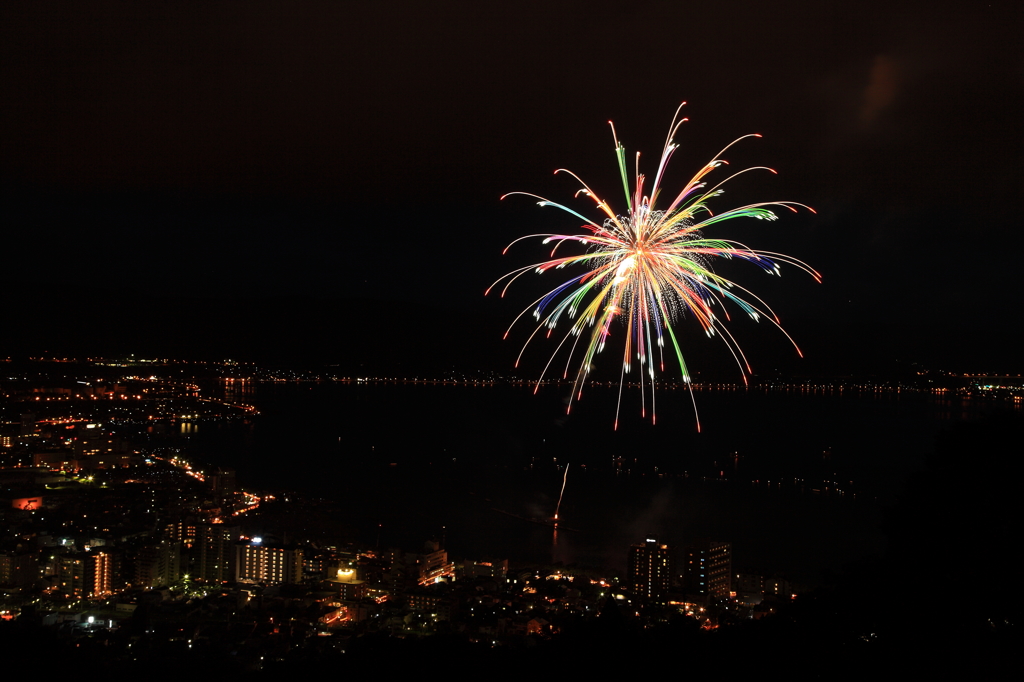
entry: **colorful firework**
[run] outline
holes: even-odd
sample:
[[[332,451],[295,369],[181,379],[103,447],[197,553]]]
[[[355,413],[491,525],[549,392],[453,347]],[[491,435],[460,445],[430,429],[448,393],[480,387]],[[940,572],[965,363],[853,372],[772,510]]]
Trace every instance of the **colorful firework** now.
[[[666,167],[677,146],[672,139],[686,118],[679,119],[682,103],[673,118],[652,186],[645,190],[645,177],[639,171],[639,152],[632,188],[627,174],[625,150],[611,126],[627,209],[626,215],[617,214],[575,174],[562,168],[554,172],[566,172],[583,185],[577,193],[590,197],[605,216],[600,224],[559,203],[525,192],[509,193],[534,197],[541,206],[555,206],[584,221],[585,234],[535,234],[516,239],[504,251],[523,239],[542,238],[544,244],[554,243],[549,260],[519,268],[498,279],[487,291],[504,282],[502,297],[514,281],[531,270],[540,273],[579,264],[587,270],[555,287],[518,315],[509,330],[531,310],[538,324],[518,356],[517,365],[530,342],[543,328],[550,337],[560,321],[567,320],[569,327],[538,380],[538,389],[564,345],[570,348],[562,378],[568,378],[574,357],[582,355],[567,410],[580,396],[597,354],[603,351],[613,332],[613,320],[620,317],[624,331],[624,346],[615,423],[617,429],[623,386],[635,363],[639,364],[643,417],[647,415],[649,399],[652,422],[656,420],[654,398],[657,373],[665,371],[665,355],[674,356],[688,387],[692,382],[679,342],[677,324],[689,313],[709,336],[719,336],[732,354],[746,383],[751,365],[724,323],[731,320],[726,304],[734,305],[755,320],[768,319],[800,350],[781,326],[775,313],[756,295],[716,273],[711,265],[715,258],[738,259],[753,263],[769,274],[778,275],[781,262],[798,267],[820,281],[820,275],[806,264],[787,255],[751,249],[735,241],[704,237],[703,231],[728,219],[747,217],[768,221],[778,218],[769,207],[814,209],[794,202],[778,201],[750,204],[716,214],[707,206],[709,201],[723,192],[722,186],[734,177],[754,170],[776,171],[765,167],[751,167],[734,173],[709,189],[704,179],[711,171],[727,163],[720,155],[742,139],[761,135],[745,135],[729,144],[684,186],[667,208],[656,208]],[[556,257],[560,245],[572,241],[586,248],[582,254]]]

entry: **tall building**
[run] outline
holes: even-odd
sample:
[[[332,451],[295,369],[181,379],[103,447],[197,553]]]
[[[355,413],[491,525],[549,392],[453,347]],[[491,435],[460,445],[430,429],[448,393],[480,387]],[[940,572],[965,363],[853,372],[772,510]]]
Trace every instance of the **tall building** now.
[[[423,553],[405,553],[395,547],[384,553],[384,560],[390,567],[386,580],[394,585],[403,585],[410,581],[425,586],[438,582],[446,578],[451,579],[455,575],[454,564],[448,560],[447,551],[441,547],[439,542],[430,540],[424,544]]]
[[[57,588],[64,596],[79,598],[89,598],[105,596],[112,593],[113,581],[113,556],[106,552],[87,552],[58,556],[57,573]]]
[[[207,483],[211,485],[213,493],[220,497],[225,497],[237,491],[236,474],[234,469],[225,467],[219,467],[212,473],[207,475]]]
[[[132,585],[136,587],[154,587],[171,585],[181,578],[181,543],[166,538],[157,542],[151,542],[137,549],[134,557],[132,579]]]
[[[669,591],[671,580],[671,554],[668,545],[659,544],[656,538],[650,536],[642,543],[635,544],[630,547],[627,574],[628,585],[633,595],[653,600],[664,598]]]
[[[234,580],[236,552],[234,546],[240,536],[240,530],[238,526],[201,521],[191,518],[187,518],[166,525],[165,538],[169,541],[179,544],[182,549],[180,572],[193,578],[213,583],[229,582]]]
[[[294,584],[302,583],[303,550],[301,548],[265,546],[255,542],[236,545],[236,581],[269,584],[289,583]]]
[[[7,585],[25,587],[32,585],[40,576],[38,552],[9,551],[0,553],[0,585]]]
[[[726,542],[702,540],[689,545],[686,550],[683,576],[685,592],[690,595],[704,596],[716,599],[730,598],[732,586],[731,544]]]
[[[231,582],[234,578],[235,545],[240,535],[240,527],[221,524],[202,524],[197,527],[197,539],[198,556],[194,567],[195,577],[211,583]]]
[[[127,466],[131,460],[124,441],[109,431],[100,427],[96,424],[85,424],[76,429],[72,445],[75,460],[79,462],[81,467],[86,469],[107,468],[114,466]]]
[[[189,548],[195,543],[197,534],[197,522],[193,519],[183,519],[166,525],[165,536],[169,539],[175,541]]]
[[[444,577],[450,578],[454,576],[454,565],[448,561],[447,551],[440,547],[440,543],[433,541],[427,541],[424,546],[424,553],[416,556],[416,561],[415,565],[418,570],[418,583],[423,586],[440,581]]]

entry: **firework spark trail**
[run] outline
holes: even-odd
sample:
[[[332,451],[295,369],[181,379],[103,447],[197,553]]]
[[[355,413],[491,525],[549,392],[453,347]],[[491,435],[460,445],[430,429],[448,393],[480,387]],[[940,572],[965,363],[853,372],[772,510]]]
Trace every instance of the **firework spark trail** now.
[[[563,482],[560,493],[553,521],[558,522],[560,506],[564,495],[570,463],[567,463],[565,469],[563,478]]]
[[[703,237],[703,229],[733,218],[748,217],[770,221],[778,218],[768,207],[783,207],[795,212],[804,204],[784,201],[754,203],[715,214],[706,203],[723,193],[722,185],[746,172],[772,169],[759,166],[737,171],[707,190],[704,177],[727,162],[720,156],[740,140],[761,135],[744,135],[728,145],[685,185],[666,210],[655,208],[668,162],[678,146],[672,139],[686,119],[679,117],[683,102],[673,118],[650,193],[644,194],[645,177],[640,173],[638,153],[632,192],[626,170],[625,150],[612,126],[613,139],[628,212],[619,216],[575,174],[562,168],[555,171],[569,174],[583,186],[576,194],[590,197],[605,216],[600,223],[538,195],[522,192],[509,194],[534,197],[541,206],[554,206],[584,221],[585,234],[536,234],[514,240],[505,251],[517,242],[532,237],[542,238],[544,244],[554,243],[548,260],[516,269],[497,280],[487,291],[502,283],[502,297],[514,281],[532,270],[539,273],[581,264],[590,270],[553,288],[518,315],[504,336],[531,310],[537,325],[516,360],[517,367],[527,346],[543,329],[548,337],[565,316],[570,326],[536,382],[538,389],[558,353],[573,336],[563,378],[567,378],[575,354],[582,353],[567,411],[580,396],[595,359],[612,336],[612,321],[619,316],[624,320],[623,355],[615,422],[618,427],[623,387],[636,362],[640,371],[641,415],[656,421],[654,394],[658,372],[664,373],[665,346],[674,355],[693,402],[698,432],[700,428],[690,374],[683,356],[676,324],[688,312],[709,337],[719,337],[731,353],[746,383],[752,367],[725,323],[731,321],[726,304],[732,304],[756,321],[765,318],[782,331],[802,356],[793,339],[782,329],[779,318],[757,295],[714,272],[710,264],[715,258],[738,259],[757,265],[770,275],[780,275],[779,264],[790,264],[820,280],[820,275],[803,262],[782,254],[751,249],[740,242]],[[584,246],[585,253],[556,257],[556,252],[566,242]],[[651,392],[649,405],[646,394],[648,384]]]

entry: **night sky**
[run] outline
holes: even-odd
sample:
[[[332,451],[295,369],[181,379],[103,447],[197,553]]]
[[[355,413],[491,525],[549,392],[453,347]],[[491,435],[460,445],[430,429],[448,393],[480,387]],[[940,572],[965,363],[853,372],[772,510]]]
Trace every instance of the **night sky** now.
[[[689,102],[667,187],[679,186],[727,143],[746,133],[761,133],[725,155],[734,166],[767,165],[780,173],[744,176],[717,202],[720,208],[770,199],[803,202],[818,210],[771,223],[731,221],[714,234],[806,260],[824,275],[821,285],[791,267],[778,282],[741,263],[725,263],[717,270],[761,293],[808,355],[798,364],[774,327],[736,320],[737,335],[758,369],[816,372],[861,371],[908,363],[966,371],[1019,371],[1019,254],[1022,250],[1024,53],[1019,46],[1024,8],[1019,2],[540,2],[270,3],[3,3],[0,7],[0,169],[4,234],[5,345],[13,351],[215,353],[273,354],[312,348],[322,357],[376,352],[408,363],[428,355],[510,368],[519,346],[499,342],[506,324],[555,280],[521,281],[504,302],[482,296],[500,274],[542,258],[547,250],[526,243],[502,257],[501,248],[520,234],[577,228],[572,218],[522,197],[498,198],[509,191],[534,192],[593,213],[571,178],[551,172],[568,167],[615,203],[620,193],[609,120],[630,152],[641,150],[649,176],[677,104]]]

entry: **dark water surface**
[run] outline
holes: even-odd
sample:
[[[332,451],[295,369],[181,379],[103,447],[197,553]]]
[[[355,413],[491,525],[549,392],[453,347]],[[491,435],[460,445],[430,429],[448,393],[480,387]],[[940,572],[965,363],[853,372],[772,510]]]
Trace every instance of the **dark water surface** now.
[[[413,550],[429,537],[442,538],[453,556],[507,558],[517,562],[563,562],[622,569],[628,545],[650,533],[675,546],[702,535],[733,542],[734,568],[776,572],[812,582],[821,571],[882,551],[885,539],[878,529],[884,506],[898,495],[902,481],[923,464],[944,424],[986,411],[987,405],[945,400],[923,393],[761,390],[706,390],[695,392],[703,430],[697,434],[691,398],[683,391],[659,391],[657,426],[639,418],[639,392],[626,392],[619,430],[613,430],[616,390],[592,388],[566,418],[564,407],[569,388],[545,387],[535,396],[530,389],[505,385],[482,386],[309,383],[209,386],[205,391],[256,405],[262,413],[249,424],[202,424],[189,436],[190,446],[202,460],[236,468],[241,485],[327,499],[329,523],[344,538]],[[570,466],[558,534],[550,527],[566,463]]]

